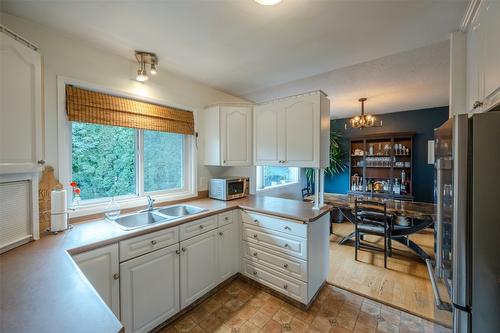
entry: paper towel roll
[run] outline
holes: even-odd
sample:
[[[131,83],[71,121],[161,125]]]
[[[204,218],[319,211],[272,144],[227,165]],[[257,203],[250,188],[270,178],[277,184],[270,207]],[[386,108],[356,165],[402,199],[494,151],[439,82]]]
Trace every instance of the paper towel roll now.
[[[67,212],[67,194],[66,190],[54,190],[52,191],[51,192],[51,214],[62,214]]]
[[[62,214],[51,214],[50,227],[51,232],[56,232],[66,230],[68,227],[68,216],[67,212]]]

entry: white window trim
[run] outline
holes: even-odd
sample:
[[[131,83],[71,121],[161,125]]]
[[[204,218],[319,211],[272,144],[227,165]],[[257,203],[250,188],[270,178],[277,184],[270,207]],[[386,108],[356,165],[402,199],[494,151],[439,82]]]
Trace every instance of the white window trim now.
[[[291,167],[293,168],[297,168],[297,180],[293,182],[283,184],[279,184],[266,187],[262,187],[262,167],[265,167],[263,166],[256,166],[256,178],[255,176],[256,182],[255,180],[256,186],[256,192],[264,192],[268,190],[273,190],[273,189],[290,187],[295,186],[300,183],[301,183],[301,173],[300,168],[296,167]]]
[[[71,122],[67,120],[66,107],[66,92],[65,85],[70,84],[83,88],[124,97],[136,99],[162,105],[167,105],[193,112],[195,127],[197,123],[197,112],[193,108],[175,103],[137,95],[132,93],[116,90],[62,76],[57,76],[57,93],[58,133],[58,174],[59,180],[67,191],[68,195],[68,205],[71,206],[72,200],[72,193],[70,188],[72,163],[71,136]],[[130,195],[126,195],[115,198],[121,209],[133,208],[145,205],[147,202],[145,196],[150,195],[158,203],[173,201],[197,197],[197,153],[196,140],[194,136],[186,136],[184,141],[187,146],[184,158],[184,167],[185,183],[183,189],[158,191],[146,193],[142,196]],[[88,215],[103,213],[108,203],[107,199],[106,201],[90,202],[84,203],[74,211],[70,210],[69,213],[70,217],[78,217]],[[136,176],[136,192],[143,193],[142,185],[139,180]],[[143,168],[137,160],[136,167]],[[139,168],[138,173],[143,170]],[[137,140],[138,143],[142,141]]]

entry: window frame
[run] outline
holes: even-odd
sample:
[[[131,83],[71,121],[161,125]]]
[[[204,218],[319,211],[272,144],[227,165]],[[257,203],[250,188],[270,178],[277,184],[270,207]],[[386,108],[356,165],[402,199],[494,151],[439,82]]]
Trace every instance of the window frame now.
[[[146,196],[150,195],[158,203],[190,198],[198,196],[196,179],[197,171],[197,156],[196,139],[194,135],[184,135],[183,142],[183,189],[170,189],[148,192],[144,192],[144,130],[136,128],[136,145],[135,149],[136,159],[136,193],[131,195],[124,195],[115,197],[121,210],[138,207],[146,204]],[[196,127],[197,112],[191,108],[177,104],[150,98],[136,94],[113,90],[58,75],[57,79],[58,93],[58,132],[57,136],[58,148],[58,172],[59,180],[67,192],[68,208],[71,208],[72,196],[70,185],[72,174],[72,133],[71,122],[67,119],[65,85],[70,84],[84,88],[135,99],[179,108],[193,112]],[[80,206],[75,210],[68,209],[70,217],[75,217],[103,213],[110,199],[110,197],[96,199],[82,200]],[[136,82],[135,90],[139,93],[145,93],[143,84]]]
[[[255,184],[256,188],[256,192],[264,191],[273,189],[286,187],[289,186],[295,186],[300,183],[301,183],[301,168],[297,167],[279,166],[269,165],[269,167],[283,167],[291,169],[294,169],[294,173],[296,173],[296,180],[293,181],[288,183],[282,184],[273,185],[265,187],[263,187],[263,168],[267,166],[262,165],[260,166],[256,166],[256,180]]]

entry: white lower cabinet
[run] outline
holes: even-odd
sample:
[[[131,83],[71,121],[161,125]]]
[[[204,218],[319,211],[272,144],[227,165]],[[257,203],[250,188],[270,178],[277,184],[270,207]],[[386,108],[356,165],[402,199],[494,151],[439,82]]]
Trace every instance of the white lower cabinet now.
[[[118,318],[120,318],[120,303],[119,294],[120,290],[119,271],[118,244],[113,244],[108,246],[85,252],[73,256],[74,261],[76,262],[80,269],[90,282],[103,300]]]
[[[127,333],[148,332],[175,314],[179,311],[179,246],[176,244],[133,259],[120,264],[121,286],[121,304],[122,322]]]
[[[218,230],[218,253],[217,257],[218,261],[218,283],[222,282],[230,277],[236,273],[235,265],[235,261],[239,260],[237,251],[238,247],[237,241],[238,241],[237,229],[232,223],[221,227]]]
[[[218,245],[218,230],[215,229],[181,242],[180,271],[181,280],[180,289],[180,304],[182,309],[202,296],[217,285],[219,281],[217,253]]]

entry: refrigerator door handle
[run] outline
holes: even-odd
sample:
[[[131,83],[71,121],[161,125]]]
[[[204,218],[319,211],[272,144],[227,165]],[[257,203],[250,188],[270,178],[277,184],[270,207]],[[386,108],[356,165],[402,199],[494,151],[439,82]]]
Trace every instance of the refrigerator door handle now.
[[[470,306],[468,305],[463,306],[458,304],[452,303],[452,305],[454,308],[459,310],[462,311],[469,313],[471,313],[472,310]]]
[[[442,301],[440,293],[436,283],[434,274],[431,260],[430,259],[426,259],[425,261],[427,266],[428,272],[431,282],[431,284],[435,300],[436,307],[439,309],[448,311],[452,312],[452,306],[450,303]]]

